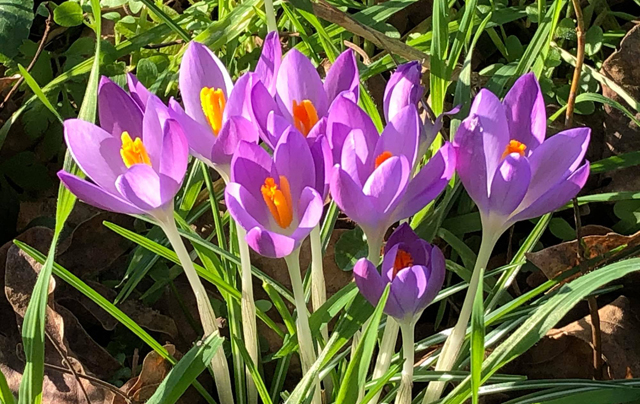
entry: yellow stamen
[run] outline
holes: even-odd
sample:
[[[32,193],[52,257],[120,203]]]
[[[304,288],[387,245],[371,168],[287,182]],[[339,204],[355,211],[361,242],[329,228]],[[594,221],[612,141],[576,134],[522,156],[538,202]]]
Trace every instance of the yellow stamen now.
[[[216,137],[221,128],[224,109],[226,104],[226,100],[225,95],[222,89],[215,89],[207,87],[203,87],[200,93],[201,106],[204,114]]]
[[[128,168],[136,164],[144,164],[151,165],[150,159],[141,138],[132,139],[128,133],[125,130],[121,135],[122,144],[120,153],[124,163]]]
[[[511,140],[507,146],[506,147],[504,152],[502,156],[502,160],[503,159],[512,153],[517,153],[521,155],[519,156],[523,156],[525,155],[526,145],[516,140]]]
[[[313,127],[318,121],[318,117],[317,112],[313,104],[310,100],[304,100],[299,103],[294,100],[293,103],[293,118],[295,127],[306,137],[309,133]]]
[[[289,183],[285,176],[279,176],[279,186],[272,177],[267,177],[261,187],[261,191],[263,198],[273,217],[280,227],[284,229],[288,228],[291,223],[293,218],[293,214],[291,194]]]
[[[401,249],[398,249],[394,262],[392,276],[392,280],[396,277],[399,271],[405,268],[409,267],[413,265],[413,258],[411,254]]]
[[[388,159],[393,156],[391,152],[387,151],[384,151],[384,152],[377,156],[375,160],[375,168],[377,168]]]

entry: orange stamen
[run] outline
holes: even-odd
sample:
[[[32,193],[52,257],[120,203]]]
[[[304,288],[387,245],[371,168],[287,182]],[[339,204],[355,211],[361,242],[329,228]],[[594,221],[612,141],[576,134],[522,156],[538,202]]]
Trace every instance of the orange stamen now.
[[[399,271],[405,268],[409,267],[413,265],[413,259],[411,254],[401,249],[398,249],[394,262],[392,276],[392,280],[396,277]]]
[[[226,104],[225,94],[222,89],[215,89],[207,87],[203,87],[200,93],[201,106],[204,114],[216,137],[221,128],[224,109]]]
[[[378,168],[382,163],[388,159],[393,156],[391,152],[387,151],[384,151],[384,152],[377,156],[375,160],[375,168]]]
[[[512,153],[517,153],[521,155],[519,156],[523,156],[525,155],[526,145],[516,140],[511,140],[507,146],[506,147],[504,152],[502,156],[502,160],[503,159]]]
[[[292,202],[290,188],[288,180],[283,176],[279,176],[279,186],[272,177],[267,177],[261,187],[261,191],[263,198],[273,217],[280,227],[284,229],[288,228],[292,221],[293,217]]]
[[[299,103],[294,100],[293,103],[293,118],[295,127],[306,137],[309,133],[313,127],[318,121],[318,117],[317,112],[313,104],[310,100],[304,100]]]
[[[123,161],[127,168],[128,168],[136,164],[144,164],[151,165],[150,159],[141,138],[132,139],[128,133],[125,130],[121,135],[122,146],[120,151]]]

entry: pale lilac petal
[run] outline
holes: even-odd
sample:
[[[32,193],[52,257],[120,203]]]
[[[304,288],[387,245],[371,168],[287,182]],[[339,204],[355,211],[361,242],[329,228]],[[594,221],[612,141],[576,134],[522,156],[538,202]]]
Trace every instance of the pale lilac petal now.
[[[98,208],[114,212],[126,214],[142,214],[146,213],[127,201],[115,195],[96,185],[61,170],[58,172],[58,176],[67,189],[82,201]]]
[[[374,307],[378,304],[386,286],[380,275],[374,265],[366,259],[362,258],[356,262],[353,270],[355,282],[360,292]],[[402,313],[394,296],[393,298],[390,293],[384,310],[387,314],[397,318],[401,317]]]
[[[227,99],[223,114],[223,121],[234,116],[241,116],[250,121],[254,119],[251,104],[251,94],[254,84],[254,73],[249,72],[242,75],[236,82]]]
[[[359,96],[359,74],[354,53],[350,48],[339,55],[334,62],[328,72],[324,82],[324,88],[328,98],[329,104],[341,93],[345,91],[351,93],[357,103]]]
[[[261,137],[273,148],[277,142],[277,139],[272,139],[269,130],[269,118],[274,115],[282,116],[276,102],[270,94],[265,86],[261,82],[257,81],[254,84],[251,90],[251,105],[253,118],[261,131]],[[287,123],[291,123],[290,119],[283,118]]]
[[[319,193],[315,189],[308,187],[302,191],[296,208],[296,212],[299,216],[298,220],[298,224],[296,229],[291,236],[293,238],[301,243],[318,224],[319,223],[323,213],[323,202]]]
[[[127,80],[129,92],[134,101],[138,104],[140,108],[144,111],[148,99],[151,93],[149,91],[145,86],[140,83],[136,76],[131,73],[127,73]]]
[[[488,183],[493,174],[489,175],[487,171],[483,142],[484,138],[477,117],[469,117],[462,121],[454,138],[454,147],[457,165],[456,170],[465,189],[471,198],[482,212],[488,210],[489,187]]]
[[[334,169],[330,185],[331,194],[334,200],[343,212],[362,227],[376,227],[378,213],[371,199],[364,194],[361,187],[343,170],[338,165]]]
[[[308,138],[306,139],[313,139],[322,136],[326,136],[327,134],[327,117],[325,116],[321,118],[320,118],[318,122],[313,126],[306,137]]]
[[[392,282],[390,292],[396,299],[399,305],[402,315],[397,319],[412,318],[425,308],[420,306],[421,301],[420,297],[424,295],[427,289],[427,283],[431,271],[429,268],[419,265],[416,265],[400,270]]]
[[[263,256],[273,258],[283,258],[291,254],[295,249],[299,247],[299,242],[295,239],[289,236],[274,232],[261,227],[255,227],[247,232],[246,240],[249,246],[258,253]]]
[[[116,185],[121,195],[141,210],[148,212],[152,211],[163,206],[167,201],[164,197],[162,190],[162,182],[160,176],[149,166],[145,164],[136,164],[131,167],[122,175],[116,180]]]
[[[403,243],[410,244],[419,239],[417,235],[408,223],[402,223],[397,227],[388,239],[385,245],[384,250],[385,256],[391,248],[399,243]]]
[[[431,249],[431,255],[429,261],[430,275],[427,281],[427,287],[421,298],[420,296],[418,307],[424,309],[433,301],[441,289],[444,283],[446,275],[446,265],[445,258],[442,252],[435,244]]]
[[[284,58],[278,72],[276,87],[278,105],[282,114],[288,119],[292,119],[292,115],[293,101],[300,102],[307,100],[311,101],[316,110],[319,117],[326,115],[328,110],[328,99],[321,80],[316,70],[309,59],[296,49],[291,49]]]
[[[414,105],[417,109],[417,105],[424,91],[424,87],[420,85],[422,76],[421,71],[421,64],[417,61],[414,61],[398,66],[397,70],[392,74],[388,83],[385,89],[383,103],[385,118],[388,123],[394,116],[394,115],[408,105]]]
[[[241,116],[232,116],[225,121],[215,142],[212,149],[211,160],[213,164],[220,166],[230,166],[232,158],[241,141],[258,144],[258,130],[256,126]]]
[[[262,199],[259,200],[242,185],[234,182],[229,182],[225,188],[225,203],[232,218],[247,231],[255,227],[269,227],[273,225],[273,221],[266,205]]]
[[[303,135],[294,128],[290,128],[282,137],[276,147],[273,159],[278,175],[286,177],[289,183],[292,200],[298,200],[304,188],[315,186],[315,168],[313,164],[313,158],[307,141]]]
[[[311,143],[310,148],[313,158],[316,176],[314,188],[320,193],[323,201],[327,198],[329,191],[329,185],[333,163],[332,153],[326,136],[321,135],[315,138],[306,137]]]
[[[165,122],[164,129],[164,136],[161,156],[159,168],[159,174],[164,175],[172,179],[177,184],[181,184],[184,178],[187,169],[189,154],[189,147],[182,127],[174,120],[170,119]]]
[[[427,118],[423,126],[421,134],[420,145],[418,155],[418,160],[422,158],[426,153],[428,149],[442,128],[443,124],[443,116],[453,115],[457,114],[461,108],[460,104],[449,111],[444,112],[437,117],[433,123]]]
[[[152,165],[155,170],[159,170],[164,139],[164,125],[169,116],[169,110],[156,95],[150,95],[147,102],[143,120],[143,131],[142,140]]]
[[[405,191],[411,175],[411,166],[405,156],[392,156],[377,167],[373,172],[363,187],[364,194],[372,198],[377,211],[386,214],[390,214],[400,201],[400,198]]]
[[[367,143],[364,133],[359,129],[353,129],[346,138],[342,150],[342,154],[340,162],[341,167],[358,185],[362,187],[369,177],[374,168],[374,160],[372,157],[372,145]]]
[[[574,128],[559,133],[549,138],[533,151],[529,157],[529,162],[531,169],[532,176],[530,186],[523,202],[524,205],[528,205],[537,199],[560,181],[568,177],[582,162],[587,150],[590,139],[590,128]]]
[[[561,207],[578,194],[586,182],[589,176],[589,170],[590,164],[587,162],[566,179],[557,184],[539,197],[528,206],[511,218],[510,222],[514,222],[534,218],[555,210]]]
[[[393,222],[405,219],[412,216],[418,212],[439,195],[444,189],[453,175],[456,168],[456,157],[452,146],[447,141],[412,180],[409,183],[400,203],[394,212],[393,217]]]
[[[189,44],[181,62],[179,76],[179,85],[186,113],[202,125],[208,126],[208,122],[203,112],[200,97],[201,90],[206,87],[216,89],[222,89],[226,97],[228,98],[232,88],[233,84],[231,79],[223,64],[212,51],[203,44],[191,41]]]
[[[282,60],[282,48],[280,43],[280,39],[277,32],[273,31],[268,33],[264,41],[261,55],[255,69],[255,73],[258,78],[265,86],[269,91],[272,96],[274,96],[276,91],[276,79]]]
[[[189,145],[192,154],[197,158],[210,164],[212,151],[216,139],[209,127],[202,125],[186,114],[180,105],[172,98],[169,102],[170,108],[169,112],[170,118],[176,120],[183,129]]]
[[[64,135],[66,143],[73,158],[84,173],[88,176],[100,187],[113,194],[117,193],[115,185],[116,178],[127,170],[120,153],[122,144],[119,136],[115,136],[93,124],[79,119],[69,119],[64,121]]]
[[[514,212],[521,203],[528,190],[531,179],[531,170],[527,158],[515,153],[506,157],[494,177],[491,190],[489,204],[491,213],[507,216]]]
[[[273,150],[280,141],[281,137],[290,130],[296,130],[292,123],[280,115],[278,115],[276,111],[271,111],[267,119],[267,123],[266,130],[263,136],[261,131],[261,137],[268,146]]]
[[[421,128],[421,124],[417,109],[414,106],[410,105],[404,108],[393,115],[392,119],[388,122],[379,139],[373,154],[374,158],[385,152],[389,152],[394,156],[398,156],[402,155],[406,157],[412,167],[416,162],[420,140]]]
[[[372,150],[374,148],[379,136],[377,130],[370,117],[356,103],[342,95],[337,97],[331,106],[327,122],[327,134],[329,142],[333,152],[334,162],[338,163],[341,159],[343,145],[346,138],[352,129],[360,129],[366,137],[367,144],[370,144]]]
[[[98,110],[100,122],[100,126],[115,136],[121,136],[122,132],[128,132],[132,138],[141,137],[143,132],[142,127],[143,115],[143,111],[130,95],[125,92],[122,88],[105,76],[102,76],[100,82],[98,93]]]
[[[514,84],[503,100],[506,116],[512,138],[525,144],[529,150],[534,149],[541,144],[545,140],[546,130],[546,115],[544,99],[538,82],[534,73],[529,73],[520,77]]]
[[[231,173],[230,180],[238,183],[242,185],[258,200],[262,200],[261,186],[263,185],[266,178],[275,176],[271,157],[259,144],[241,141],[231,163]]]
[[[402,246],[406,248],[406,244],[400,243],[392,246],[387,250],[386,245],[381,266],[381,275],[382,279],[385,283],[389,283],[393,280],[394,274],[394,269],[396,257]]]

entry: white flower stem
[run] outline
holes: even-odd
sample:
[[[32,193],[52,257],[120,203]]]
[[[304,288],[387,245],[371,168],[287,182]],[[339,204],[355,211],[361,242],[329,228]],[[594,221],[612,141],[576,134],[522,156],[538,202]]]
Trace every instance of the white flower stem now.
[[[452,370],[465,338],[466,333],[478,284],[481,280],[480,278],[481,268],[485,269],[497,240],[501,233],[491,232],[484,229],[480,248],[472,276],[458,320],[451,333],[444,344],[435,368],[436,371],[448,371]],[[429,404],[439,399],[447,382],[431,382],[427,389],[422,404]]]
[[[182,266],[195,296],[199,313],[205,336],[219,333],[214,311],[205,289],[194,267],[188,252],[181,238],[173,218],[172,210],[164,215],[159,215],[158,220],[170,243],[175,251]],[[229,370],[225,355],[223,349],[218,349],[213,358],[211,364],[220,402],[225,403],[233,404],[234,400],[233,396]]]
[[[246,230],[236,223],[236,230],[241,263],[241,308],[243,328],[244,343],[251,359],[256,367],[258,366],[258,347],[256,317],[256,310],[253,292],[252,274],[249,247],[246,241]],[[248,404],[257,404],[258,400],[258,395],[255,383],[250,373],[247,368],[246,384],[247,382],[247,396]]]
[[[410,321],[402,322],[400,325],[402,335],[402,339],[404,363],[401,378],[400,386],[396,397],[395,404],[410,404],[412,399],[411,395],[413,383],[414,357],[414,336],[415,320],[413,319]]]
[[[316,360],[316,354],[312,336],[309,324],[309,315],[306,304],[303,284],[301,274],[299,259],[300,250],[298,248],[285,258],[291,280],[297,314],[297,318],[296,323],[300,357],[303,374],[306,374]],[[313,404],[321,404],[320,383],[316,379],[314,393]]]
[[[323,257],[320,224],[310,232],[310,239],[312,259],[311,270],[311,293],[312,307],[314,312],[318,310],[326,301],[326,289],[325,278],[323,270]],[[332,376],[328,375],[323,381],[326,392],[331,392],[333,387],[331,377]],[[324,325],[320,331],[323,339],[325,342],[329,340],[328,331],[328,326]]]
[[[398,322],[393,318],[387,315],[387,320],[382,339],[380,344],[379,351],[372,377],[372,381],[383,377],[388,370],[393,356],[395,352],[395,348],[397,340],[398,333],[400,326]],[[377,404],[382,392],[381,390],[374,396],[370,402],[374,404]]]
[[[269,32],[276,31],[277,31],[277,24],[274,7],[273,0],[265,0],[265,9],[267,24],[267,28]]]

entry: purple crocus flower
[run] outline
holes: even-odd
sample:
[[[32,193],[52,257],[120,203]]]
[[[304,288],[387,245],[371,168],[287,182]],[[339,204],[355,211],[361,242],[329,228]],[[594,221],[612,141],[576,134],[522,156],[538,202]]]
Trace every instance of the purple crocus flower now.
[[[454,172],[455,158],[451,145],[447,142],[440,148],[423,168],[413,177],[414,168],[421,157],[419,153],[421,132],[421,124],[416,107],[410,104],[393,116],[379,137],[369,117],[354,103],[343,98],[340,103],[344,108],[332,110],[328,120],[334,124],[339,121],[340,131],[347,134],[340,152],[338,163],[334,168],[330,185],[331,193],[338,206],[364,230],[372,250],[380,245],[387,228],[395,222],[412,216],[434,199],[445,187]],[[336,135],[338,131],[333,130],[329,138],[336,159],[341,140]]]
[[[278,138],[272,138],[273,134],[282,133],[277,128],[287,123],[292,123],[305,137],[318,130],[316,126],[327,114],[332,103],[339,95],[347,97],[357,102],[359,95],[359,76],[355,57],[352,51],[348,50],[339,55],[327,73],[324,83],[309,59],[297,50],[292,48],[285,56],[280,65],[276,76],[275,87],[268,88],[268,84],[261,81],[255,81],[251,91],[251,103],[253,116],[266,143],[273,147],[278,142]]]
[[[396,70],[391,76],[385,88],[383,103],[384,115],[387,122],[398,112],[408,105],[415,105],[416,107],[424,92],[424,88],[421,84],[421,64],[417,61],[413,61],[398,66]]]
[[[128,214],[148,214],[152,216],[164,215],[172,210],[174,197],[180,187],[186,171],[188,160],[188,144],[181,128],[176,121],[168,118],[167,108],[156,96],[137,88],[137,95],[144,94],[144,115],[140,104],[109,79],[102,78],[99,91],[99,114],[102,127],[77,119],[69,119],[64,122],[64,134],[69,151],[80,168],[93,182],[85,180],[64,171],[58,173],[59,178],[72,193],[85,202],[105,210]]]
[[[267,151],[255,143],[241,142],[231,163],[231,181],[227,186],[225,192],[226,205],[233,219],[247,231],[246,241],[256,252],[267,257],[278,258],[286,257],[299,247],[302,242],[319,222],[323,211],[323,198],[316,189],[316,176],[312,153],[307,139],[294,128],[290,126],[282,135],[271,157]]]
[[[376,306],[384,291],[387,284],[391,284],[389,296],[384,311],[388,315],[393,317],[400,322],[412,321],[423,312],[426,307],[433,301],[443,284],[445,276],[445,259],[440,249],[419,238],[406,223],[399,226],[390,237],[386,245],[380,273],[370,261],[364,258],[359,260],[354,266],[354,276],[356,284],[362,294],[372,305]]]
[[[499,235],[515,222],[537,217],[561,207],[581,190],[589,176],[589,162],[582,163],[590,140],[590,128],[569,129],[546,139],[546,117],[544,101],[539,85],[533,73],[520,77],[502,102],[490,91],[482,89],[476,97],[471,108],[469,117],[463,121],[455,137],[454,146],[458,161],[457,170],[461,180],[470,196],[478,206],[485,230]]]

